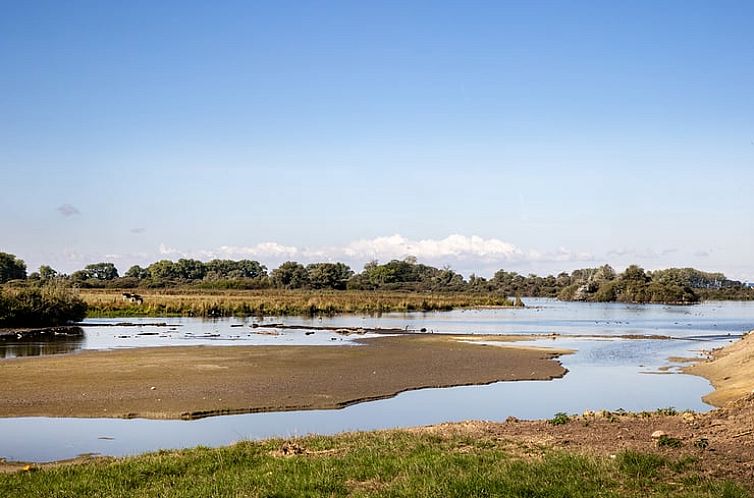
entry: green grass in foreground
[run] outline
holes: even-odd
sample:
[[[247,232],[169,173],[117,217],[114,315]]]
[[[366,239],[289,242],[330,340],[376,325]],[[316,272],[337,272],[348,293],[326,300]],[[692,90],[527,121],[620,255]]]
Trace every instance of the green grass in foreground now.
[[[522,449],[514,444],[493,439],[460,436],[444,437],[404,432],[375,432],[326,437],[309,437],[295,441],[306,450],[304,454],[283,457],[279,451],[284,441],[245,442],[230,447],[214,449],[201,448],[171,452],[165,451],[122,460],[104,461],[0,476],[0,497],[114,497],[175,497],[390,496],[465,497],[470,496],[551,497],[749,497],[745,489],[729,481],[714,481],[702,476],[698,462],[688,457],[667,458],[659,455],[628,452],[618,454],[616,458],[580,456],[572,453],[546,450],[533,456],[513,456]]]

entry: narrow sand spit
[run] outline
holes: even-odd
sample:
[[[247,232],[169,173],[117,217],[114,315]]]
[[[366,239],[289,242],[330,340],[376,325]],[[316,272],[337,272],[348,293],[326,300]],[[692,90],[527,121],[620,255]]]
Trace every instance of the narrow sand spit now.
[[[359,340],[359,346],[274,346],[174,347],[146,348],[111,351],[86,351],[79,354],[3,360],[0,364],[0,417],[33,416],[184,418],[189,419],[223,414],[310,409],[337,408],[358,402],[389,397],[408,390],[522,380],[547,380],[563,376],[567,371],[556,359],[559,351],[525,348],[505,348],[463,343],[446,336],[406,335]]]

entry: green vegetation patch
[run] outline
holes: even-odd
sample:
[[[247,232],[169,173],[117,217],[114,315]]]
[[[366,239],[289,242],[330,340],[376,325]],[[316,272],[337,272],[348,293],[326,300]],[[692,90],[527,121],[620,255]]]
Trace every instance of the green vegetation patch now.
[[[81,320],[86,316],[87,305],[78,295],[77,291],[69,288],[62,281],[52,281],[40,287],[21,288],[17,289],[10,288],[6,289],[0,288],[0,327],[40,327],[60,325]]]
[[[710,497],[748,497],[745,489],[733,482],[713,480],[705,476],[695,462],[674,465],[668,457],[632,452],[621,453],[615,458],[586,456],[558,451],[535,452],[534,456],[514,456],[509,450],[516,445],[497,439],[463,436],[443,436],[395,431],[349,434],[332,437],[311,437],[290,441],[275,440],[240,443],[230,447],[214,449],[202,448],[172,452],[166,451],[125,459],[63,466],[42,470],[2,475],[0,479],[0,497],[90,496],[101,497],[210,496],[214,497],[333,496],[413,496],[613,497],[631,496]]]

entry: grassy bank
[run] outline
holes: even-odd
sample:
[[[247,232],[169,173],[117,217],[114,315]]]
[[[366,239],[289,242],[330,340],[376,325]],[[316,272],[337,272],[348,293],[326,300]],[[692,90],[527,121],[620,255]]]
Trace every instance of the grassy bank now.
[[[268,289],[264,290],[206,290],[184,289],[156,290],[126,290],[125,292],[138,293],[143,299],[143,303],[133,303],[123,299],[121,291],[109,289],[105,290],[81,290],[81,296],[89,306],[89,316],[186,316],[209,317],[242,316],[323,315],[343,313],[355,313],[376,314],[387,312],[430,311],[446,311],[455,308],[486,306],[510,306],[514,303],[506,297],[489,294],[465,293],[428,293],[361,291],[317,291]]]
[[[730,481],[706,478],[697,459],[631,451],[620,452],[613,458],[606,456],[585,456],[572,452],[526,448],[498,438],[482,438],[459,435],[441,435],[403,431],[388,431],[324,437],[310,437],[291,442],[279,440],[240,443],[230,447],[217,449],[202,448],[172,452],[160,452],[126,459],[60,466],[0,476],[0,497],[98,496],[102,497],[287,496],[459,496],[576,497],[744,497],[749,495],[743,487]]]

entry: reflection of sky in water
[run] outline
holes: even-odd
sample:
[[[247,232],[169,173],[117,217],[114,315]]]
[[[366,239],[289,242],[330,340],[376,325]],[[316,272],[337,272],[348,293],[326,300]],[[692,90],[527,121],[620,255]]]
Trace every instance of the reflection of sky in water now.
[[[614,303],[565,303],[550,299],[526,299],[527,309],[482,309],[424,313],[393,313],[376,316],[341,315],[333,317],[309,318],[296,317],[268,318],[265,323],[339,328],[348,327],[425,329],[436,332],[472,334],[544,334],[553,333],[575,335],[664,335],[681,338],[737,335],[754,328],[754,302],[712,302],[693,306],[629,305]],[[120,318],[116,319],[91,319],[84,322],[84,339],[72,338],[67,346],[64,339],[59,339],[54,347],[46,347],[43,340],[32,346],[31,341],[15,341],[11,339],[0,341],[0,358],[29,354],[54,354],[72,352],[79,349],[107,349],[180,345],[343,345],[363,336],[355,335],[346,336],[323,330],[312,331],[280,329],[278,335],[261,334],[261,329],[250,327],[255,321],[237,319],[205,320],[193,318]],[[140,325],[97,327],[85,324],[104,323],[114,325],[125,321]],[[167,327],[149,326],[155,323],[167,323]],[[623,348],[616,354],[628,354]]]
[[[711,390],[707,380],[693,376],[656,373],[670,356],[688,357],[731,342],[720,334],[739,334],[754,328],[754,303],[711,303],[691,307],[635,306],[608,304],[561,303],[549,300],[528,300],[527,304],[542,307],[523,310],[495,309],[458,311],[442,313],[387,314],[379,318],[347,316],[311,320],[292,318],[274,321],[322,326],[422,328],[443,332],[464,333],[542,333],[614,335],[659,333],[676,337],[715,336],[702,340],[641,340],[564,337],[531,341],[532,344],[578,350],[560,359],[569,372],[564,378],[548,381],[503,382],[489,385],[410,391],[393,398],[355,405],[341,410],[323,410],[226,416],[192,421],[46,418],[0,419],[0,458],[42,461],[72,457],[82,453],[124,455],[158,449],[227,444],[241,439],[401,427],[472,419],[503,420],[510,415],[522,418],[547,418],[560,411],[572,413],[601,409],[640,411],[672,406],[678,409],[709,410],[700,398]],[[94,349],[118,347],[203,344],[345,344],[356,336],[345,337],[322,331],[307,336],[303,331],[284,330],[281,336],[254,335],[249,322],[242,327],[230,327],[240,320],[203,321],[195,319],[128,319],[140,323],[166,322],[179,326],[174,329],[151,327],[85,327],[86,336],[79,348]],[[157,335],[135,336],[140,331],[157,332]]]
[[[584,303],[562,302],[553,299],[525,298],[524,302],[530,307],[523,309],[491,309],[455,310],[447,312],[413,313],[396,313],[384,314],[380,317],[361,317],[360,322],[363,326],[425,328],[438,332],[463,333],[545,333],[609,335],[642,334],[668,335],[677,337],[716,334],[739,334],[754,328],[754,302],[711,302],[690,306],[645,305],[629,305],[618,303]],[[338,327],[354,321],[353,317],[338,316],[311,320],[301,319],[297,323],[316,323]]]

